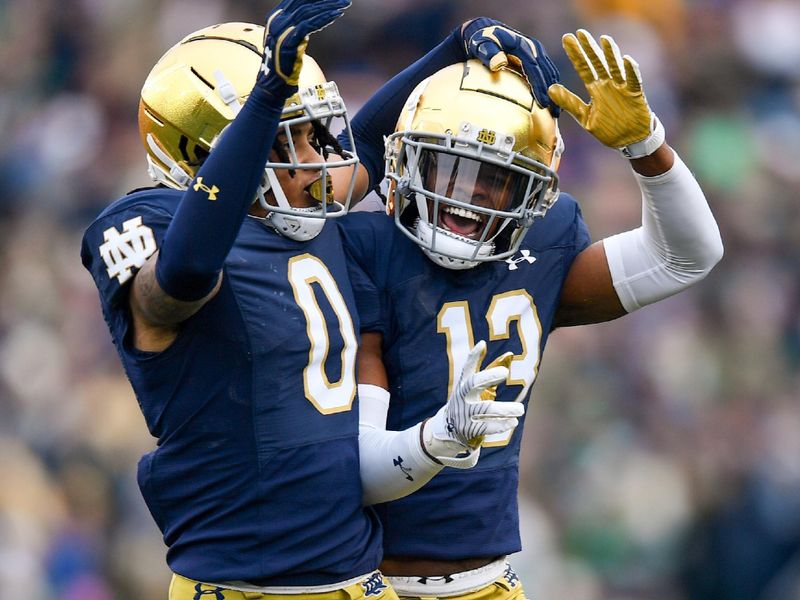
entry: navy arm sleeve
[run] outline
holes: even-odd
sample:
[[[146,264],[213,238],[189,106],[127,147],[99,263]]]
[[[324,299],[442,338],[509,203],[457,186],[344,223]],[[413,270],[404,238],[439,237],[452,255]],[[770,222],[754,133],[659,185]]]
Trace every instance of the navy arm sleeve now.
[[[384,84],[366,103],[352,119],[351,126],[357,155],[369,174],[369,189],[379,185],[383,178],[384,168],[384,137],[394,132],[398,117],[409,95],[420,82],[445,67],[466,60],[466,54],[461,40],[460,25],[443,41],[421,58]],[[350,150],[349,141],[346,136],[340,134],[339,139],[345,149]]]
[[[161,246],[155,274],[161,287],[168,295],[179,300],[190,301],[201,299],[212,290],[253,200],[276,135],[284,100],[274,96],[257,85],[237,116],[226,129],[183,196]]]

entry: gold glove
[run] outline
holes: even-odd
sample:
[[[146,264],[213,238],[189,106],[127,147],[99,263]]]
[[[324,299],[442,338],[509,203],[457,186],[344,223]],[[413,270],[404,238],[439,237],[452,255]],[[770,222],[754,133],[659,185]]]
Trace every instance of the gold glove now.
[[[486,368],[487,369],[499,366],[503,366],[509,369],[513,360],[514,356],[511,352],[507,352],[492,361]],[[497,384],[482,391],[480,395],[480,399],[483,400],[495,401],[497,394]],[[479,436],[469,440],[469,447],[476,448],[482,444],[485,436]]]
[[[603,35],[599,38],[602,51],[592,36],[586,30],[578,29],[575,35],[568,33],[563,36],[562,45],[590,95],[590,101],[587,105],[575,94],[560,84],[549,86],[548,93],[550,98],[564,110],[571,114],[582,127],[606,146],[622,150],[628,156],[624,149],[632,144],[646,140],[657,129],[657,122],[648,105],[642,89],[641,75],[638,64],[628,55],[621,58],[619,48],[610,36]]]
[[[513,352],[506,352],[492,361],[492,362],[484,368],[489,369],[500,366],[505,367],[510,370],[511,364],[514,358]],[[492,401],[496,400],[497,390],[497,385],[488,388],[482,391],[480,397],[481,400],[488,400]]]

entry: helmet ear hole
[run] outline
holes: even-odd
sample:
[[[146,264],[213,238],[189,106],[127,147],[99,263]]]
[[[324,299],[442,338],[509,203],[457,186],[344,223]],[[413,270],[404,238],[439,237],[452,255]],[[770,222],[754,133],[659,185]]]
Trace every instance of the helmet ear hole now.
[[[195,146],[194,152],[196,159],[195,163],[198,167],[203,164],[210,154],[208,150],[200,146]]]
[[[502,229],[494,239],[496,253],[500,254],[508,252],[511,247],[514,234],[520,227],[517,223],[512,223]]]
[[[400,223],[408,229],[414,229],[419,218],[419,210],[415,202],[409,202],[406,208],[400,215]]]

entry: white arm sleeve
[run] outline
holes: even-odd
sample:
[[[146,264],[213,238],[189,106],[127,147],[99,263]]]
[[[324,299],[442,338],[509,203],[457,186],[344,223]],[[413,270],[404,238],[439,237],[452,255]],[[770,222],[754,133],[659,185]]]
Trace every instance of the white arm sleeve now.
[[[385,430],[390,397],[389,392],[378,386],[363,384],[358,384],[359,404],[359,435],[360,469],[365,505],[380,503],[403,497],[419,489],[443,468],[442,464],[436,462],[426,454],[422,447],[420,424],[400,432]]]
[[[703,279],[723,256],[723,247],[718,227],[699,184],[676,153],[673,167],[669,171],[654,177],[646,177],[634,172],[643,194],[642,227],[604,239],[604,246],[614,286],[625,310],[630,312],[670,296]]]

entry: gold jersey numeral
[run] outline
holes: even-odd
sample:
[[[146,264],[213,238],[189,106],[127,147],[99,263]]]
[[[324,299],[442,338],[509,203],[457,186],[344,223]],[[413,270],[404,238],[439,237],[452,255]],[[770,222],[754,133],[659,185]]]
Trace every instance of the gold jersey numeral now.
[[[515,354],[511,360],[506,386],[522,386],[514,401],[520,402],[524,401],[537,375],[540,359],[540,343],[542,332],[537,309],[533,299],[527,291],[520,289],[494,295],[486,314],[489,331],[489,342],[510,338],[514,328],[522,346],[519,354]],[[449,367],[448,397],[451,394],[457,374],[462,370],[470,350],[474,345],[474,336],[468,301],[458,301],[444,304],[437,315],[437,332],[445,335]],[[483,446],[503,446],[508,444],[514,431],[488,437],[484,441]]]
[[[335,280],[323,262],[313,255],[307,253],[290,258],[288,269],[288,278],[294,293],[295,300],[304,313],[310,345],[308,363],[303,372],[305,396],[322,414],[331,414],[350,410],[356,391],[355,369],[357,348],[357,340],[351,315]],[[330,347],[329,324],[317,301],[315,287],[311,284],[317,284],[335,313],[343,345],[340,356],[341,370],[339,379],[333,382],[329,380],[325,367]]]

